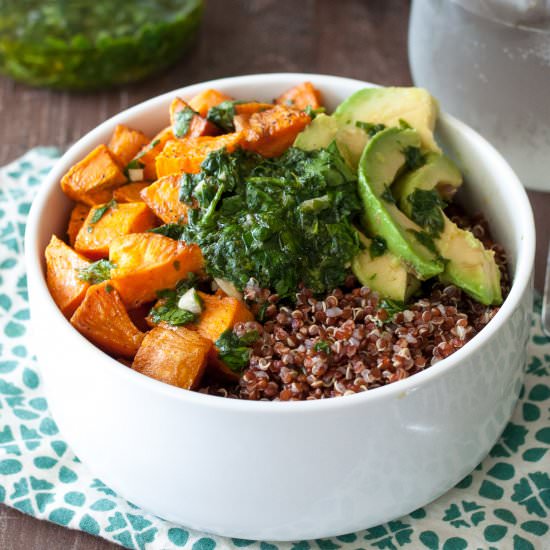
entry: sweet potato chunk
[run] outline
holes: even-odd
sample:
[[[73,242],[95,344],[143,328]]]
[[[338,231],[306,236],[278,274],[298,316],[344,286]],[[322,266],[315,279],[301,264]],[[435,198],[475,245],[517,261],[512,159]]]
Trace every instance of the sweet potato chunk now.
[[[232,297],[217,295],[210,295],[200,292],[199,293],[203,301],[203,310],[197,324],[189,327],[197,330],[199,334],[215,343],[222,333],[228,329],[232,329],[237,323],[255,320],[253,315],[244,303]],[[209,360],[209,364],[212,368],[214,374],[226,379],[238,379],[238,375],[229,369],[218,356],[217,348],[214,346],[210,353]]]
[[[167,127],[160,132],[146,145],[142,149],[133,159],[143,167],[143,179],[150,181],[155,181],[157,178],[155,162],[156,157],[161,153],[166,143],[174,138],[171,127]]]
[[[204,337],[214,342],[228,329],[232,328],[235,324],[254,320],[254,316],[242,301],[232,297],[217,295],[211,295],[200,292],[198,293],[203,301],[203,309],[195,329]]]
[[[214,137],[206,136],[195,138],[188,138],[181,140],[168,142],[161,154],[157,156],[156,163],[156,171],[159,178],[165,176],[172,174],[191,173],[198,173],[200,170],[200,166],[210,152],[223,148],[230,152],[234,151],[237,146],[242,142],[242,135],[239,133],[230,133]]]
[[[117,125],[113,134],[109,142],[108,147],[118,161],[120,166],[125,167],[144,146],[151,141],[142,131],[132,129],[124,125]]]
[[[197,113],[193,113],[193,109],[182,98],[175,98],[170,105],[170,119],[174,136],[179,139],[188,137],[211,136],[215,135],[219,133],[219,129],[205,118]],[[185,112],[189,118],[185,117],[183,124],[180,113]]]
[[[53,235],[45,251],[47,284],[51,294],[55,302],[66,317],[70,317],[83,300],[89,285],[87,282],[83,281],[78,277],[80,269],[88,266],[90,262],[72,249],[62,241]]]
[[[311,119],[305,112],[277,105],[270,109],[250,115],[239,115],[235,116],[235,127],[244,134],[243,147],[259,153],[264,156],[269,157],[279,156],[292,145],[296,137],[309,123]]]
[[[83,225],[77,235],[75,243],[75,249],[86,256],[93,259],[108,257],[110,244],[115,237],[132,233],[142,233],[155,226],[156,217],[144,202],[135,202],[119,204],[115,203],[113,207],[108,208],[100,218],[94,222],[104,205],[91,209]]]
[[[182,327],[175,330],[168,329],[161,327],[155,327],[145,337],[132,364],[133,369],[143,374],[171,385],[186,389],[193,389],[197,387],[204,371],[212,343],[195,332]]]
[[[68,236],[70,245],[74,247],[75,241],[78,233],[88,215],[90,210],[89,206],[82,203],[77,203],[71,212],[71,213],[67,230],[67,236]]]
[[[122,186],[114,190],[113,195],[113,199],[119,203],[142,202],[143,200],[140,193],[144,189],[149,186],[149,182],[134,182]]]
[[[270,109],[274,106],[273,104],[257,102],[248,102],[246,103],[239,103],[235,104],[235,111],[236,115],[251,115],[255,113]]]
[[[309,106],[313,109],[316,109],[322,106],[322,98],[320,92],[309,82],[304,82],[288,90],[276,99],[276,103],[282,105],[296,108],[302,110]]]
[[[161,177],[161,178],[146,188],[141,193],[141,198],[154,213],[165,223],[180,223],[186,220],[188,207],[179,200],[180,187],[179,182],[180,176],[176,174]]]
[[[125,304],[130,308],[136,307],[146,302],[154,300],[158,290],[174,287],[178,281],[185,278],[189,272],[198,272],[203,268],[204,260],[199,247],[195,245],[187,245],[159,234],[149,233],[134,233],[114,239],[110,246],[110,261],[117,266],[111,273],[113,286],[118,290]]]
[[[203,117],[206,117],[209,109],[223,102],[232,100],[231,97],[223,93],[213,89],[208,89],[192,97],[189,102],[190,107],[197,112]]]
[[[109,201],[112,195],[112,189],[126,182],[127,180],[108,148],[104,145],[99,145],[83,159],[71,167],[61,180],[61,188],[67,196],[75,201],[82,202],[91,206]]]
[[[136,354],[145,335],[135,327],[130,318],[118,293],[108,281],[89,287],[83,301],[70,319],[71,324],[83,335],[100,348],[111,355],[132,358]]]

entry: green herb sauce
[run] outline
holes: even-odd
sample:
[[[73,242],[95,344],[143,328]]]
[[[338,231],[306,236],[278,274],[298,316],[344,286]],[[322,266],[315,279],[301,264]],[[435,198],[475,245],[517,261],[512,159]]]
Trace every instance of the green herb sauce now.
[[[385,239],[379,236],[375,236],[372,240],[369,248],[369,252],[372,258],[375,258],[381,256],[385,253],[387,249],[387,245]]]
[[[248,365],[251,353],[251,346],[259,337],[258,331],[254,330],[249,331],[240,337],[235,334],[232,329],[225,330],[215,343],[218,350],[218,355],[229,369],[238,374]]]
[[[183,138],[187,135],[192,120],[196,113],[191,107],[186,107],[180,111],[175,114],[175,119],[173,127],[174,135],[179,138]]]
[[[93,262],[87,266],[78,270],[78,278],[91,284],[94,285],[110,279],[111,270],[117,266],[106,259],[100,259],[100,260]]]
[[[79,90],[94,89],[134,81],[165,68],[178,59],[194,37],[201,19],[203,4],[202,0],[141,0],[133,2],[114,2],[110,0],[98,0],[91,2],[80,0],[27,1],[2,3],[0,14],[0,71],[24,82],[34,85]]]
[[[339,154],[337,147],[333,144],[327,149],[308,151],[291,148],[279,158],[269,159],[240,150],[230,154],[222,150],[211,153],[203,163],[200,174],[186,174],[182,176],[180,198],[184,202],[198,207],[190,209],[188,224],[182,228],[182,240],[199,244],[207,263],[207,270],[211,276],[229,280],[241,291],[250,278],[255,278],[261,286],[275,290],[280,296],[293,296],[299,284],[303,283],[315,292],[324,292],[342,284],[348,272],[351,259],[361,250],[357,235],[352,225],[353,218],[360,213],[361,207],[356,188],[356,177]]]
[[[196,284],[197,280],[195,275],[192,272],[187,278],[180,281],[174,289],[165,289],[157,292],[159,302],[150,311],[150,318],[152,323],[157,324],[163,321],[174,326],[180,326],[195,321],[197,317],[197,315],[187,310],[178,307],[178,301],[186,292]]]
[[[444,229],[444,219],[442,210],[446,205],[435,189],[427,190],[421,189],[417,189],[406,198],[411,204],[411,217],[413,221],[424,228],[433,237],[438,237]]]

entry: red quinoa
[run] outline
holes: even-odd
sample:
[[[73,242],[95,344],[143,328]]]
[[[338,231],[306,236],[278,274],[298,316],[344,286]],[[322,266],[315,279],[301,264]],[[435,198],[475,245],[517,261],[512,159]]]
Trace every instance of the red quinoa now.
[[[351,394],[376,388],[410,376],[435,364],[462,347],[490,321],[499,308],[480,304],[455,287],[437,283],[426,291],[426,296],[409,304],[406,309],[391,315],[384,307],[377,294],[366,287],[360,287],[354,276],[349,276],[342,288],[335,289],[327,296],[316,298],[309,289],[300,288],[293,308],[268,291],[249,283],[244,296],[254,312],[263,311],[263,322],[240,323],[233,330],[238,336],[250,330],[257,330],[260,336],[253,347],[248,367],[242,372],[239,383],[233,386],[214,384],[201,388],[202,392],[249,400],[310,400]],[[447,212],[458,225],[469,228],[485,246],[494,250],[502,275],[503,296],[510,290],[504,250],[491,241],[486,222],[479,216],[468,219],[457,208]]]

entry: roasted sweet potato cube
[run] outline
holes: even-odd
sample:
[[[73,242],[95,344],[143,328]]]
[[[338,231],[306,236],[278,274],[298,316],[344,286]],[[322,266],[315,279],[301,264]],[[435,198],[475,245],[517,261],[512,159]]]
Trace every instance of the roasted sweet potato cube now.
[[[212,343],[195,332],[182,327],[175,330],[160,327],[156,327],[147,334],[133,361],[132,368],[141,373],[171,385],[186,389],[193,389],[197,387],[204,371],[209,353],[212,347]]]
[[[146,144],[134,158],[143,168],[143,179],[149,181],[155,181],[157,178],[155,162],[156,157],[160,154],[167,142],[174,139],[174,137],[171,126],[164,129],[153,138],[150,143]]]
[[[201,292],[198,293],[203,301],[203,309],[196,327],[197,331],[204,337],[209,339],[214,342],[228,329],[233,328],[235,324],[254,320],[254,316],[243,302],[233,297],[216,295],[211,295]]]
[[[179,139],[188,137],[211,136],[221,133],[218,128],[204,117],[197,113],[181,98],[175,98],[170,105],[170,119],[174,136]]]
[[[89,286],[88,282],[82,281],[79,277],[79,269],[86,267],[91,263],[88,260],[76,252],[66,244],[54,235],[53,235],[45,251],[47,284],[51,294],[55,302],[66,317],[70,317],[81,303]]]
[[[114,238],[125,234],[145,232],[155,226],[156,220],[154,213],[142,202],[116,204],[107,209],[101,217],[96,221],[98,214],[102,211],[98,210],[105,207],[105,205],[91,209],[83,225],[77,235],[74,248],[79,252],[92,259],[106,258],[109,254],[109,247]]]
[[[117,266],[111,273],[112,283],[119,292],[125,304],[131,309],[144,303],[155,299],[157,291],[168,288],[173,288],[179,280],[184,279],[191,272],[198,272],[203,269],[204,261],[202,254],[198,246],[186,244],[169,238],[159,234],[149,233],[134,233],[114,239],[110,246],[110,261]]]
[[[135,182],[124,185],[114,190],[113,195],[113,199],[119,203],[143,202],[141,195],[142,190],[149,186],[149,182],[145,182]]]
[[[306,81],[288,90],[276,99],[276,103],[282,105],[296,108],[302,110],[309,106],[313,109],[316,109],[322,106],[322,98],[321,94],[311,83]]]
[[[88,215],[90,210],[90,206],[82,203],[77,203],[74,207],[71,213],[67,230],[67,236],[68,236],[70,245],[74,248],[75,241],[78,233],[80,229],[84,223]]]
[[[109,142],[108,147],[118,161],[120,166],[125,167],[144,146],[151,141],[142,131],[132,129],[124,125],[117,125],[113,134]]]
[[[251,115],[255,113],[270,109],[274,106],[273,104],[257,102],[247,102],[245,103],[239,103],[235,104],[235,111],[236,115]]]
[[[180,185],[179,184],[180,176],[176,174],[166,176],[162,177],[141,192],[141,198],[154,213],[159,218],[165,223],[181,223],[186,220],[188,207],[179,200]]]
[[[61,187],[65,194],[72,199],[92,206],[108,202],[112,195],[112,189],[126,182],[126,177],[106,145],[99,145],[83,159],[71,167],[61,180]]]
[[[197,112],[203,117],[206,117],[209,109],[223,102],[232,100],[233,98],[219,91],[212,89],[208,89],[192,97],[189,102],[190,107]]]
[[[203,301],[203,311],[200,316],[198,323],[191,328],[195,328],[201,336],[210,340],[215,344],[216,340],[228,329],[232,329],[237,323],[250,321],[254,320],[254,316],[243,302],[235,298],[226,296],[216,295],[210,295],[200,292],[199,293]],[[212,369],[212,375],[226,379],[238,380],[238,375],[229,369],[218,356],[217,348],[214,346],[210,352],[209,363]]]
[[[270,109],[255,113],[250,116],[246,115],[239,115],[235,117],[235,126],[244,136],[243,147],[259,153],[264,156],[269,157],[279,156],[292,145],[296,137],[309,123],[312,119],[305,112],[277,105]]]
[[[210,152],[223,148],[230,152],[234,151],[237,146],[241,143],[243,136],[239,133],[230,133],[213,137],[209,136],[205,136],[194,138],[188,138],[176,141],[171,141],[167,143],[161,154],[156,157],[156,171],[159,178],[165,176],[172,174],[191,173],[199,173],[201,165]]]
[[[137,352],[145,334],[138,330],[131,320],[117,291],[108,280],[106,282],[90,286],[87,291],[84,299],[69,321],[79,332],[104,351],[114,356],[120,356],[132,359]]]

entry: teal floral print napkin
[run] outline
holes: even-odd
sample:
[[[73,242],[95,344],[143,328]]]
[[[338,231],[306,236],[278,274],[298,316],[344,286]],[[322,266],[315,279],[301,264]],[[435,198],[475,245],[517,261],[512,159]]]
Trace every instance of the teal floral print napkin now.
[[[540,303],[536,302],[525,383],[514,416],[488,457],[453,489],[436,501],[400,519],[356,533],[321,540],[275,543],[224,538],[197,532],[146,513],[104,485],[71,451],[49,413],[40,378],[40,370],[28,341],[29,311],[23,255],[25,221],[34,195],[43,176],[48,173],[58,155],[55,149],[37,148],[0,170],[0,502],[35,517],[99,536],[129,549],[173,549],[212,550],[216,548],[243,548],[266,550],[346,549],[417,550],[511,549],[515,550],[550,549],[550,339],[542,335],[540,323]],[[9,528],[18,529],[14,522]]]

